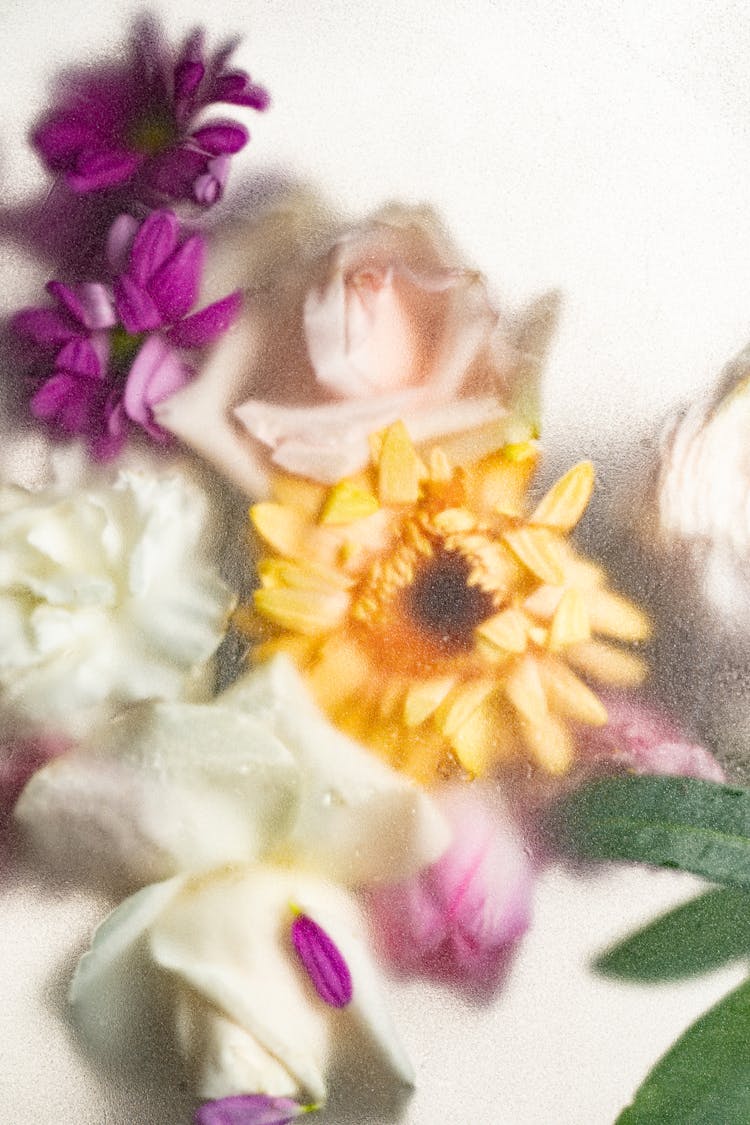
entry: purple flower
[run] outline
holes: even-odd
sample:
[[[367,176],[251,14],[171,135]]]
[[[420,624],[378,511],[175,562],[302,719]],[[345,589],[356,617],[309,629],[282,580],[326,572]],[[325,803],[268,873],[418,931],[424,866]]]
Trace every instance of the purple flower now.
[[[325,1003],[336,1008],[342,1008],[348,1005],[352,998],[352,981],[349,969],[343,956],[333,941],[323,928],[306,914],[301,913],[296,916],[292,926],[292,943],[318,994]]]
[[[158,442],[169,438],[153,420],[153,407],[188,382],[194,373],[182,357],[181,350],[209,345],[231,325],[242,301],[238,291],[188,316],[197,299],[206,241],[198,235],[182,236],[177,218],[171,211],[154,212],[141,224],[125,214],[116,220],[109,234],[108,256],[115,275],[112,286],[94,282],[69,286],[55,280],[46,286],[57,307],[27,308],[14,317],[15,332],[34,347],[36,388],[29,405],[34,416],[47,422],[58,434],[87,436],[93,457],[107,461],[119,452],[132,425],[139,426]]]
[[[315,1107],[301,1105],[297,1102],[287,1098],[269,1096],[261,1094],[232,1096],[205,1103],[197,1109],[194,1119],[194,1125],[285,1125]]]
[[[265,89],[252,83],[246,72],[227,67],[235,44],[226,44],[207,56],[202,30],[193,31],[176,51],[166,43],[158,27],[144,19],[134,26],[126,61],[93,70],[75,70],[62,77],[57,103],[33,130],[32,143],[51,172],[60,173],[75,193],[97,192],[128,185],[149,203],[154,198],[189,199],[208,207],[220,198],[227,178],[229,158],[245,146],[250,136],[244,126],[223,118],[205,120],[202,115],[207,108],[219,102],[262,110],[270,103]]]
[[[724,770],[709,750],[688,740],[670,715],[631,696],[612,694],[602,697],[608,713],[608,724],[598,728],[588,728],[582,733],[583,747],[597,766],[611,770],[612,765],[641,774],[660,774],[690,777],[719,782],[725,781]]]
[[[496,985],[519,938],[525,933],[530,921],[534,873],[520,834],[505,810],[494,812],[480,799],[470,793],[450,791],[439,802],[454,831],[453,841],[442,858],[410,881],[377,889],[371,896],[374,917],[388,959],[398,970],[490,989]]]

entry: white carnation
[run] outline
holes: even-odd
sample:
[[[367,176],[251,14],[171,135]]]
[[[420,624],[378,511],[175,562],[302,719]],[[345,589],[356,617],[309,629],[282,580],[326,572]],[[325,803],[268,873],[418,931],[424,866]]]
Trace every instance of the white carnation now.
[[[233,598],[210,561],[204,495],[181,475],[122,472],[113,487],[98,486],[63,496],[8,487],[0,491],[0,678],[4,704],[34,724],[81,735],[103,713],[143,698],[186,698],[202,692],[209,661],[223,637]]]

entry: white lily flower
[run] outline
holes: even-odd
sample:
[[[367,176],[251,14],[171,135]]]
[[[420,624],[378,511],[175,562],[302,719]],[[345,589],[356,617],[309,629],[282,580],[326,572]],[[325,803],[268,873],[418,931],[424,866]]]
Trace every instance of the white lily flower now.
[[[250,1092],[324,1099],[326,1072],[345,1046],[358,1037],[363,1060],[379,1064],[405,1083],[412,1073],[386,1013],[354,899],[344,887],[406,877],[438,857],[449,843],[450,829],[427,795],[334,728],[317,710],[294,667],[281,657],[244,678],[210,705],[150,703],[133,708],[92,735],[86,743],[33,776],[16,807],[16,816],[36,851],[74,875],[88,874],[91,852],[112,886],[168,879],[137,892],[104,922],[77,971],[71,995],[86,1038],[112,1052],[124,1051],[154,996],[167,1004],[181,1046],[195,1072],[200,1094],[206,1099]],[[353,999],[344,1010],[330,1008],[318,997],[290,941],[295,908],[322,925],[344,957],[353,978]]]
[[[80,737],[101,716],[132,701],[152,697],[171,699],[204,696],[209,662],[224,634],[233,597],[213,565],[206,543],[210,542],[205,495],[182,475],[122,472],[113,487],[98,486],[62,496],[56,493],[31,493],[11,486],[0,490],[0,628],[3,636],[0,675],[3,703],[31,723]]]

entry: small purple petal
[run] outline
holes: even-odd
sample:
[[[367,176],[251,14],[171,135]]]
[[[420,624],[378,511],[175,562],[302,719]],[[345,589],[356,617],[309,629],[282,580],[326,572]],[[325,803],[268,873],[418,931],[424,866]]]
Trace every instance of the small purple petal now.
[[[258,1094],[232,1096],[205,1103],[197,1109],[194,1119],[195,1125],[286,1125],[306,1112],[308,1108],[291,1099]]]
[[[65,344],[57,356],[56,363],[57,369],[79,377],[99,379],[102,374],[102,369],[99,355],[90,340],[81,338],[72,340]]]
[[[110,294],[104,285],[97,283],[83,283],[74,288],[57,281],[50,281],[46,287],[48,292],[84,327],[90,330],[112,327],[117,320]]]
[[[336,1008],[343,1008],[351,1002],[353,992],[351,975],[347,964],[342,954],[325,930],[306,914],[299,914],[292,924],[292,940],[294,947],[320,998],[329,1005]]]
[[[207,171],[196,179],[193,185],[193,195],[196,202],[203,206],[208,207],[213,205],[221,198],[228,175],[230,159],[226,154],[214,158],[207,163]]]
[[[179,221],[172,211],[161,210],[153,213],[147,217],[136,234],[132,244],[129,273],[139,285],[145,285],[149,280],[173,253],[177,245]]]
[[[192,307],[197,300],[205,253],[205,239],[196,235],[186,240],[155,274],[151,279],[148,286],[149,292],[160,312],[163,324],[171,324],[183,317]]]
[[[89,428],[93,411],[96,405],[95,392],[99,387],[92,381],[65,373],[57,373],[45,382],[30,400],[30,409],[33,416],[42,420],[53,423],[66,433],[73,434],[85,433]]]
[[[213,342],[231,327],[240,311],[242,303],[242,294],[239,290],[180,321],[167,331],[166,336],[174,346],[185,348],[200,348]]]
[[[137,334],[160,327],[164,322],[159,309],[149,293],[128,274],[123,274],[114,281],[114,292],[116,307],[121,321],[128,333]]]
[[[193,185],[197,177],[205,173],[208,163],[206,155],[188,147],[182,146],[174,150],[166,153],[153,161],[148,170],[149,181],[159,193],[175,199],[191,198],[193,193]]]
[[[244,147],[250,137],[246,128],[240,124],[228,121],[213,121],[198,129],[191,134],[192,141],[203,151],[212,156],[237,153]]]
[[[253,84],[246,72],[239,71],[227,72],[218,76],[213,85],[211,93],[211,101],[246,106],[261,111],[265,110],[270,104],[270,97],[267,91],[261,86]]]
[[[176,101],[182,101],[191,97],[196,91],[205,73],[205,67],[203,63],[196,59],[185,58],[176,64],[174,71],[174,93]]]
[[[119,453],[125,441],[129,424],[120,400],[119,394],[113,393],[105,404],[104,409],[104,423],[93,437],[91,441],[91,454],[95,460],[106,463],[114,459]]]
[[[45,162],[53,168],[64,162],[83,149],[91,149],[97,141],[96,132],[92,124],[78,117],[69,117],[60,115],[43,122],[33,133],[31,139],[32,146],[37,149]]]
[[[19,335],[29,339],[34,343],[42,347],[56,348],[66,343],[77,335],[76,331],[67,319],[55,310],[47,308],[28,308],[18,312],[12,319],[12,329]]]
[[[145,428],[152,436],[161,437],[163,433],[152,420],[151,406],[179,390],[190,379],[190,373],[177,354],[158,336],[153,336],[146,341],[135,358],[126,382],[123,395],[123,406],[128,417]]]
[[[113,150],[80,154],[76,162],[75,170],[68,171],[65,178],[69,186],[74,192],[83,193],[100,190],[126,183],[135,173],[143,162],[144,158],[142,154]]]
[[[127,271],[133,242],[139,228],[139,223],[134,217],[128,214],[121,214],[113,222],[108,233],[106,254],[110,266],[115,273],[123,273]]]

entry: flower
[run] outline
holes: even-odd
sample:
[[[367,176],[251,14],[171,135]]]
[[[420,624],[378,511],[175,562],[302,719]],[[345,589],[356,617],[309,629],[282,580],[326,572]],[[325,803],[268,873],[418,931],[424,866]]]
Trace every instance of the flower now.
[[[608,720],[604,727],[587,729],[584,741],[586,753],[610,770],[614,764],[639,774],[662,774],[697,778],[717,782],[726,781],[723,768],[708,749],[687,739],[673,718],[664,712],[637,699],[609,692],[605,698]]]
[[[194,1065],[201,1097],[216,1099],[247,1093],[324,1099],[327,1069],[356,1034],[364,1066],[379,1062],[392,1077],[408,1082],[412,1074],[383,1004],[360,915],[348,888],[410,875],[439,856],[449,840],[446,823],[426,795],[329,725],[316,708],[291,664],[280,658],[235,684],[212,704],[148,703],[131,709],[94,731],[85,743],[32,778],[16,807],[16,820],[37,856],[79,878],[95,869],[111,889],[142,887],[103,923],[76,974],[71,995],[80,1027],[92,1047],[120,1055],[143,1036],[141,1015],[151,1003],[161,1004],[160,1027],[173,1025],[186,1057]],[[323,930],[337,950],[336,986],[348,977],[352,992],[344,1008],[322,999],[295,949],[295,919],[300,913]]]
[[[292,943],[313,984],[316,991],[323,1001],[333,1007],[340,1008],[347,1006],[352,1000],[352,986],[351,975],[345,960],[331,938],[317,922],[304,913],[298,913],[292,925]]]
[[[206,1103],[197,1109],[194,1120],[195,1125],[286,1125],[314,1107],[308,1107],[286,1098],[273,1098],[263,1095],[240,1095]]]
[[[534,876],[523,840],[503,805],[493,808],[470,792],[449,790],[438,802],[453,830],[452,842],[442,858],[410,880],[377,889],[372,896],[373,911],[389,962],[405,973],[421,973],[466,983],[485,989],[495,986],[516,944],[529,926]]]
[[[56,105],[42,118],[32,133],[32,143],[50,172],[62,174],[69,187],[76,193],[100,192],[128,185],[133,195],[149,203],[158,198],[186,199],[208,207],[221,197],[227,176],[230,157],[244,147],[250,137],[245,127],[229,119],[203,120],[203,111],[219,102],[263,110],[269,102],[265,89],[252,83],[244,71],[227,68],[234,44],[226,44],[207,57],[202,30],[193,30],[176,50],[166,44],[158,27],[144,19],[134,27],[125,61],[104,67],[73,71],[62,77]]]
[[[30,401],[31,412],[61,433],[87,436],[93,457],[104,461],[118,454],[132,425],[141,426],[154,440],[165,441],[168,435],[152,420],[155,404],[191,379],[192,371],[177,350],[203,348],[228,329],[240,309],[240,295],[236,292],[187,317],[196,301],[206,242],[201,236],[181,237],[178,220],[171,211],[156,211],[141,223],[124,214],[115,221],[109,235],[109,258],[116,275],[112,287],[96,282],[70,286],[54,280],[46,286],[59,307],[26,308],[14,317],[16,334],[38,348],[38,388]]]
[[[133,472],[120,474],[114,486],[84,489],[62,497],[53,492],[31,493],[10,486],[0,490],[0,622],[3,638],[0,679],[3,704],[33,728],[78,735],[103,713],[128,702],[150,697],[177,698],[204,691],[209,661],[223,636],[233,597],[212,566],[204,495],[177,472],[158,476]]]
[[[458,770],[473,775],[516,760],[522,750],[547,772],[566,772],[574,753],[573,723],[598,725],[607,721],[605,708],[575,670],[603,683],[638,683],[645,673],[641,658],[595,637],[640,641],[649,633],[645,616],[623,598],[607,590],[601,570],[578,555],[566,538],[587,505],[593,484],[593,466],[585,461],[568,472],[527,516],[524,493],[536,459],[532,447],[510,446],[468,467],[453,468],[439,445],[429,452],[425,467],[401,422],[373,438],[373,463],[367,471],[328,488],[292,478],[278,479],[275,500],[253,506],[250,518],[266,552],[258,564],[260,584],[251,606],[237,612],[236,625],[257,636],[264,631],[269,641],[255,650],[258,660],[277,650],[287,651],[303,670],[317,698],[337,723],[422,780]]]
[[[343,230],[320,218],[309,201],[271,214],[257,227],[238,231],[230,226],[225,237],[233,249],[244,239],[248,261],[245,282],[251,292],[242,329],[216,353],[195,382],[158,404],[158,422],[211,461],[253,497],[267,492],[270,464],[329,484],[363,467],[368,459],[368,434],[404,417],[416,440],[471,431],[474,450],[494,448],[512,424],[514,441],[533,436],[537,423],[536,380],[557,314],[557,295],[551,294],[534,305],[521,323],[511,324],[492,307],[482,276],[464,265],[430,209],[390,207],[363,224]],[[271,266],[262,251],[265,243],[273,250]],[[516,404],[513,420],[508,418],[509,403]]]

